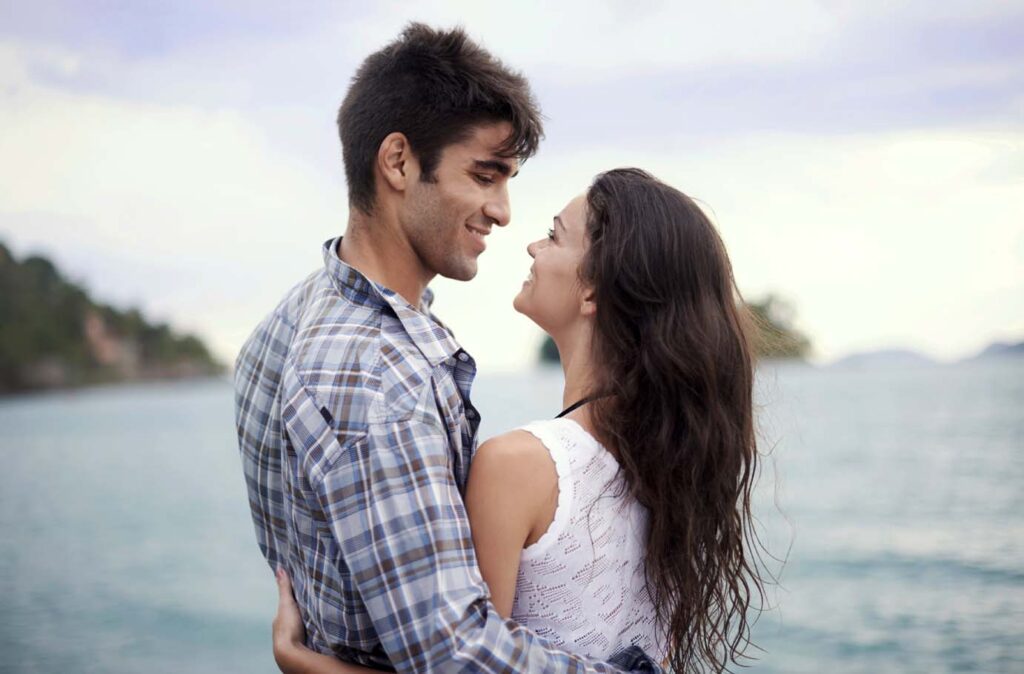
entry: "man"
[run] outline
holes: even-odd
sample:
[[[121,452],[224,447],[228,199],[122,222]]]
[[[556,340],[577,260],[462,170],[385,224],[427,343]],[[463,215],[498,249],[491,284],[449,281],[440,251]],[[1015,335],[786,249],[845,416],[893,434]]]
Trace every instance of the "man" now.
[[[283,566],[291,575],[311,649],[359,664],[408,671],[609,671],[611,667],[552,649],[531,632],[499,617],[479,573],[461,497],[477,438],[478,416],[468,397],[475,363],[431,312],[428,284],[436,274],[460,280],[472,279],[492,228],[510,222],[507,181],[517,173],[519,162],[535,153],[542,134],[541,118],[526,82],[468,39],[461,30],[442,32],[412,23],[396,41],[366,59],[356,75],[338,114],[351,209],[346,236],[324,244],[324,267],[294,288],[248,339],[236,363],[236,423],[258,542],[271,567]]]

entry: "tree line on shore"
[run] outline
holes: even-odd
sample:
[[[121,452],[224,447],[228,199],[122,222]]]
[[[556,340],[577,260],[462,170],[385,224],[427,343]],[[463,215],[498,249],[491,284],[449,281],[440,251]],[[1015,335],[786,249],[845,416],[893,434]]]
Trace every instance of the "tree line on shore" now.
[[[122,310],[94,301],[84,288],[64,278],[51,261],[37,254],[17,261],[7,247],[0,242],[0,392],[75,386],[105,382],[212,375],[223,371],[223,366],[213,358],[204,344],[196,336],[178,334],[164,323],[149,323],[137,309]]]
[[[214,375],[224,370],[197,336],[178,334],[164,323],[149,323],[137,309],[120,310],[92,300],[85,289],[63,277],[51,261],[37,254],[18,261],[0,241],[0,393],[120,381]],[[805,359],[812,349],[809,339],[793,326],[794,313],[788,304],[773,294],[747,305],[758,331],[756,342],[760,359]],[[558,362],[558,353],[553,341],[546,337],[539,355],[542,362]]]

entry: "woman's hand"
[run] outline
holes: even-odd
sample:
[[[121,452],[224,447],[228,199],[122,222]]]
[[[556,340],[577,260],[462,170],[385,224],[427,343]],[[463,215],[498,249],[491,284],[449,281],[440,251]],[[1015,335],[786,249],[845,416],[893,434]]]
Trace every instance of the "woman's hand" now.
[[[315,652],[305,647],[305,631],[297,603],[294,598],[291,581],[284,569],[277,569],[276,576],[279,593],[278,609],[272,624],[273,650],[275,661],[283,674],[374,674],[375,670],[341,662],[342,661]]]
[[[294,598],[290,579],[285,571],[279,567],[276,573],[276,577],[279,593],[279,601],[276,615],[272,624],[273,652],[275,660],[280,670],[286,674],[299,671],[295,666],[298,660],[298,653],[304,648],[305,632],[298,606]]]

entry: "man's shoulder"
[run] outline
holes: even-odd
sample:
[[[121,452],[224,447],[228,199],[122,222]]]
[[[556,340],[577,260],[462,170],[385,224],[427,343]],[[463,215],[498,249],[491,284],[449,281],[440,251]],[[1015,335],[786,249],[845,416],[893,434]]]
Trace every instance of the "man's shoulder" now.
[[[386,306],[354,302],[330,287],[311,298],[296,329],[289,359],[290,364],[306,393],[315,398],[339,430],[355,431],[366,428],[369,423],[407,418],[414,411],[431,379],[431,367],[408,336],[395,328],[396,319],[390,314]]]
[[[289,290],[278,304],[254,329],[240,350],[235,362],[234,376],[237,395],[244,398],[258,394],[275,397],[286,361],[292,349],[298,323],[311,297],[322,287],[323,277],[322,270],[312,273]]]

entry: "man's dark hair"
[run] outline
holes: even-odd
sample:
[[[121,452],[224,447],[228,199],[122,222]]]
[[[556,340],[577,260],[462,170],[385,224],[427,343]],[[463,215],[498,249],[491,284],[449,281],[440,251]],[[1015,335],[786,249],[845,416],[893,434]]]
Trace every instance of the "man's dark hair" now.
[[[389,133],[400,132],[406,136],[421,165],[423,181],[432,181],[443,147],[466,139],[477,125],[506,121],[512,125],[512,132],[499,150],[500,155],[524,160],[535,154],[543,134],[541,116],[526,79],[519,73],[512,71],[470,39],[461,28],[446,31],[436,30],[419,23],[410,23],[395,41],[368,57],[359,68],[339,111],[338,121],[351,207],[370,214],[375,199],[374,166],[381,142]]]

